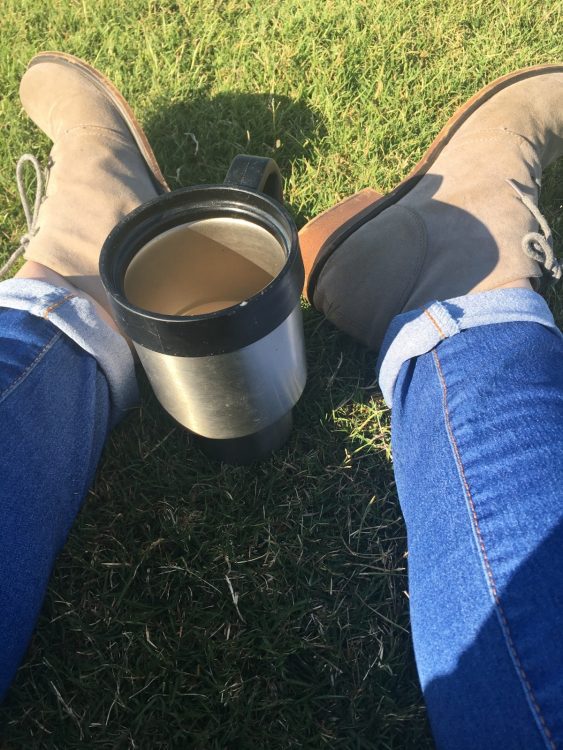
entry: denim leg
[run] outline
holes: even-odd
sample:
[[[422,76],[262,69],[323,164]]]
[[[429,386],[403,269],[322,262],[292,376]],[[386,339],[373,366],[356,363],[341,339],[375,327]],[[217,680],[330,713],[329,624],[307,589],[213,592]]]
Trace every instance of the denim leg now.
[[[563,338],[550,321],[533,322],[523,310],[521,321],[502,322],[503,298],[500,292],[491,300],[499,315],[488,323],[462,326],[464,302],[442,303],[439,342],[418,357],[406,358],[387,397],[393,402],[392,439],[397,488],[408,532],[411,621],[418,670],[437,747],[454,750],[500,748],[530,750],[563,748],[563,405]],[[436,329],[435,311],[419,313],[429,325]],[[536,304],[530,293],[520,289],[523,306]],[[417,341],[407,337],[416,352]],[[405,330],[404,321],[394,331]]]
[[[39,318],[48,320],[82,349],[93,356],[108,382],[112,404],[112,422],[116,423],[126,410],[136,403],[138,396],[132,354],[124,338],[101,320],[92,303],[87,299],[64,288],[59,288],[40,280],[15,278],[0,284],[0,306],[12,309],[24,310]]]
[[[136,390],[132,358],[123,339],[98,318],[89,302],[43,283],[16,280],[0,284],[0,702],[4,696],[25,653],[38,616],[54,561],[64,542],[91,483],[109,429],[132,402]]]

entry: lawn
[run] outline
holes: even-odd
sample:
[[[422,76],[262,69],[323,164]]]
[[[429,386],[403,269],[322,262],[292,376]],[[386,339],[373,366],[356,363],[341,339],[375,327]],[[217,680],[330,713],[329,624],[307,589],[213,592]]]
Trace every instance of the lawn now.
[[[393,482],[389,416],[374,379],[374,357],[349,341],[304,305],[309,381],[295,414],[295,428],[289,445],[263,464],[242,468],[218,466],[191,445],[189,436],[161,411],[145,383],[142,405],[111,435],[93,488],[56,566],[34,641],[0,714],[0,745],[7,750],[39,748],[186,748],[199,750],[283,750],[290,748],[360,750],[433,748],[415,670],[409,633],[406,537]],[[38,50],[55,49],[81,56],[110,77],[128,99],[145,128],[171,187],[222,181],[233,155],[243,152],[276,158],[284,175],[287,205],[299,225],[338,200],[368,185],[387,191],[410,170],[453,110],[485,83],[515,68],[563,59],[563,0],[247,0],[95,0],[3,0],[0,18],[0,189],[1,263],[26,229],[12,171],[21,152],[30,152],[46,160],[50,145],[21,111],[17,85],[28,61]],[[542,206],[558,239],[563,229],[563,170],[559,166],[547,176]],[[563,298],[551,294],[560,322]]]

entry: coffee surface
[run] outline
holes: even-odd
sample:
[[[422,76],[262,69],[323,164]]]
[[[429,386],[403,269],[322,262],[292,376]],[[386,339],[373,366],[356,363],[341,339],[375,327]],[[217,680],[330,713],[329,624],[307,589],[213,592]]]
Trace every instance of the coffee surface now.
[[[269,284],[283,265],[285,259],[280,244],[263,228],[238,219],[218,224],[213,219],[180,226],[167,231],[145,245],[132,260],[125,277],[125,293],[131,303],[148,311],[162,314],[188,316],[213,312],[241,303],[256,294]]]

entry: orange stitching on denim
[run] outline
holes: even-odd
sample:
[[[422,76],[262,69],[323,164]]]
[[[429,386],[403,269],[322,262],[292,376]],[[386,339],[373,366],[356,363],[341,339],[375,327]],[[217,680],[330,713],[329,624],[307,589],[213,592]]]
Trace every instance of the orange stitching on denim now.
[[[448,389],[437,352],[433,350],[433,355],[441,384],[443,393],[443,403],[446,419],[446,425],[464,487],[470,506],[488,578],[495,604],[500,615],[506,640],[523,682],[528,691],[532,703],[552,750],[557,750],[557,746],[553,740],[553,736],[546,723],[539,706],[533,690],[518,656],[507,619],[500,601],[490,562],[487,553],[479,523],[473,498],[465,472],[458,445],[454,435],[451,423],[448,402]]]
[[[439,333],[441,338],[442,339],[443,339],[447,338],[443,331],[438,323],[429,311],[428,309],[424,308],[423,309],[424,313],[426,314]]]
[[[41,350],[34,359],[19,376],[18,378],[2,391],[0,391],[0,402],[4,401],[19,385],[35,367],[48,350],[56,343],[63,334],[59,330]]]
[[[60,300],[53,304],[49,307],[43,312],[43,318],[46,319],[48,318],[49,314],[70,299],[76,296],[73,292]]]

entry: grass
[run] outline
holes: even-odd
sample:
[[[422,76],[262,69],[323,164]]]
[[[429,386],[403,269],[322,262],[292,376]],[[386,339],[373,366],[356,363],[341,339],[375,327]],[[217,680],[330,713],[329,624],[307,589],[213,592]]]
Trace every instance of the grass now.
[[[373,358],[340,335],[315,312],[304,309],[310,376],[289,445],[267,462],[250,468],[219,467],[192,447],[188,436],[161,412],[145,384],[142,406],[111,435],[94,485],[56,567],[32,646],[0,714],[4,748],[192,748],[196,750],[309,749],[383,750],[433,747],[413,663],[409,633],[405,533],[393,484],[388,413],[374,383]],[[60,49],[87,59],[111,78],[130,101],[145,127],[171,186],[221,181],[234,154],[243,152],[275,157],[285,177],[287,203],[299,224],[365,185],[388,190],[412,167],[452,111],[486,82],[515,68],[563,58],[563,5],[535,0],[281,0],[197,0],[81,0],[3,0],[0,22],[0,122],[1,260],[9,255],[25,228],[13,177],[14,162],[26,150],[46,159],[50,145],[20,110],[16,87],[28,61],[40,49]],[[563,174],[556,168],[546,178],[543,207],[559,240],[563,227]],[[551,298],[561,320],[561,296]]]

